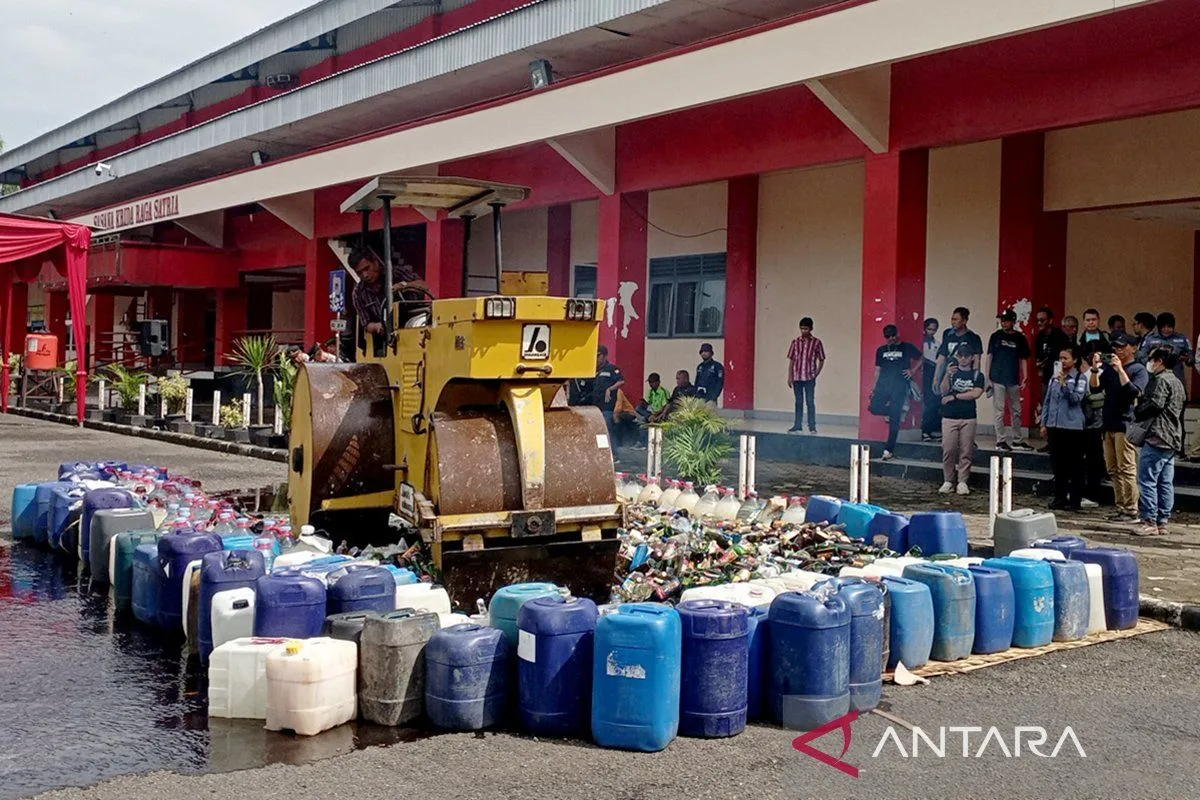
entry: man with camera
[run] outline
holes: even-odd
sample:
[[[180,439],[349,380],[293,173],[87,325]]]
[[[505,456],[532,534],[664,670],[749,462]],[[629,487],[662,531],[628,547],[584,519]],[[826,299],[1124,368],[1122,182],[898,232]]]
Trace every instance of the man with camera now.
[[[1147,368],[1135,360],[1136,352],[1134,338],[1124,332],[1111,337],[1112,353],[1093,352],[1089,380],[1092,389],[1103,389],[1102,425],[1105,462],[1114,488],[1117,511],[1109,520],[1116,522],[1138,522],[1139,491],[1137,481],[1138,449],[1126,439],[1126,425],[1133,421],[1133,407],[1136,400],[1146,389],[1149,379]]]

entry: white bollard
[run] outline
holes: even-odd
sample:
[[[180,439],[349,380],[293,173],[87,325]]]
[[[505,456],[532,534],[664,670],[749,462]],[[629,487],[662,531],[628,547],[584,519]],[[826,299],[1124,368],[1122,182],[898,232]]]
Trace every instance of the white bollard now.
[[[283,418],[279,406],[274,406],[274,431],[275,435],[282,435],[284,430]]]
[[[185,414],[185,422],[191,423],[193,414],[193,390],[189,385],[186,391],[184,415]]]
[[[647,476],[662,478],[662,461],[663,433],[661,428],[655,427],[651,427],[648,432]]]
[[[756,492],[756,436],[750,435],[748,439],[747,476],[747,492],[750,493]]]
[[[105,407],[105,397],[106,383],[105,379],[101,378],[98,381],[98,407],[100,411],[103,411]]]
[[[65,380],[60,377],[56,380],[57,388],[57,393],[58,403],[61,404],[65,402]]]
[[[994,524],[995,519],[998,515],[999,503],[1000,468],[1000,458],[997,456],[991,456],[989,464],[989,523]]]
[[[213,408],[212,419],[212,424],[216,426],[220,425],[221,392],[218,390],[214,390],[212,397]]]
[[[138,404],[138,416],[145,416],[146,408],[146,385],[143,383],[139,385]]]
[[[739,459],[738,488],[737,492],[738,499],[744,501],[747,496],[747,475],[748,437],[745,433],[739,436]]]
[[[1013,510],[1012,505],[1012,461],[1011,457],[1003,457],[1001,463],[1001,485],[1002,513],[1009,513]]]
[[[864,503],[869,503],[870,461],[870,449],[869,445],[860,445],[860,450],[859,463],[860,467],[859,488],[860,498],[858,502]]]
[[[251,393],[244,393],[242,399],[242,406],[243,428],[247,428],[250,424],[251,404]]]
[[[861,455],[861,448],[856,444],[850,445],[850,485],[849,498],[850,502],[858,502],[859,494],[860,490],[859,483],[861,476],[861,467],[860,463]]]
[[[160,392],[160,413],[159,415],[161,419],[166,419],[167,417],[168,406],[166,398]]]

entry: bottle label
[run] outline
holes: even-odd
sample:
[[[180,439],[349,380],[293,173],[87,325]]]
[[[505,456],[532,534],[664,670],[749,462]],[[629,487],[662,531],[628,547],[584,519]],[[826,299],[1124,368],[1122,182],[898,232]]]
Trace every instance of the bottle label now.
[[[518,630],[518,657],[522,660],[532,663],[536,663],[536,635],[524,630]]]

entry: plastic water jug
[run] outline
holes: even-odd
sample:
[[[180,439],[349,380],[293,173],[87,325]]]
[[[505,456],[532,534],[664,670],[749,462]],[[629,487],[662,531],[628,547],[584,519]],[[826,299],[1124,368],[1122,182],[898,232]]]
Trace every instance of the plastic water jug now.
[[[733,489],[726,489],[723,494],[714,511],[714,515],[717,519],[727,521],[733,521],[736,517],[742,503],[738,499],[736,493]]]
[[[657,504],[661,498],[662,492],[657,477],[649,477],[638,496],[637,503],[645,505]]]
[[[1056,537],[1057,525],[1053,513],[1024,509],[1018,509],[997,515],[993,525],[994,554],[998,557],[1010,554],[1013,550],[1030,547],[1039,539]]]
[[[694,511],[700,500],[700,496],[696,493],[692,482],[684,482],[683,490],[674,503],[677,511],[686,511],[691,516],[695,516]]]
[[[1012,579],[1007,571],[982,565],[968,567],[974,581],[976,597],[975,634],[972,652],[978,654],[989,654],[1003,651],[1012,647],[1015,619],[1015,597]]]
[[[152,545],[157,555],[157,542],[161,535],[156,532],[137,531],[118,534],[110,550],[109,581],[112,587],[114,600],[117,612],[128,611],[131,607],[133,584],[133,569],[137,547],[143,545]]]
[[[739,604],[721,600],[699,599],[680,602],[677,608],[682,631],[681,684],[679,734],[689,736],[707,738],[719,738],[740,734],[745,728],[748,702],[747,693],[749,650],[748,608]]]
[[[272,564],[272,571],[280,572],[294,568],[301,568],[314,561],[323,557],[322,553],[304,550],[293,550],[293,551],[277,555]]]
[[[394,576],[386,569],[379,566],[355,566],[339,576],[336,572],[331,574],[327,598],[327,613],[336,614],[345,612],[370,610],[382,613],[389,612],[395,609],[396,586]]]
[[[1048,561],[1054,582],[1054,602],[1055,616],[1053,641],[1074,641],[1087,635],[1088,623],[1090,615],[1090,600],[1086,566],[1082,561]]]
[[[1054,549],[1029,547],[1030,548],[1020,548],[1012,550],[1008,555],[1011,557],[1050,561],[1065,561],[1066,557],[1062,552]]]
[[[740,506],[737,515],[734,517],[736,522],[749,524],[758,522],[762,519],[763,515],[769,513],[768,504],[765,500],[760,498],[757,493],[753,491],[749,491],[746,498]]]
[[[110,580],[110,562],[115,539],[121,533],[132,531],[150,531],[153,527],[152,513],[145,509],[112,509],[97,511],[92,519],[89,536],[89,569],[93,584],[108,584]]]
[[[440,614],[452,612],[448,594],[444,588],[438,585],[426,582],[412,584],[397,585],[396,589],[395,604],[396,609],[411,608],[417,610],[425,610]]]
[[[430,721],[438,728],[449,730],[481,730],[498,724],[502,721],[509,694],[511,648],[500,629],[467,623],[438,630],[427,643],[425,653],[426,666],[425,707]]]
[[[38,484],[27,483],[18,485],[14,488],[12,498],[12,535],[14,540],[34,538],[37,516],[37,508],[36,495]]]
[[[829,578],[830,576],[819,573],[803,570],[794,570],[781,574],[778,579],[788,591],[806,591],[810,589],[820,582]]]
[[[236,639],[253,636],[256,599],[256,592],[253,586],[220,591],[213,597],[209,616],[211,643],[213,648]]]
[[[456,613],[446,613],[437,613],[440,628],[450,627],[454,625],[472,622],[472,618],[466,614]]]
[[[35,542],[42,544],[48,544],[49,540],[51,521],[51,513],[53,498],[53,492],[58,489],[66,490],[72,488],[73,483],[66,481],[57,481],[38,484],[35,490],[35,501],[36,507],[33,538]]]
[[[355,643],[321,637],[304,641],[289,640],[283,650],[269,653],[266,660],[267,706],[264,726],[268,731],[291,730],[300,735],[313,735],[353,720],[357,715],[356,680],[358,653]]]
[[[227,641],[216,647],[211,653],[208,670],[208,712],[210,717],[225,718],[265,719],[267,710],[266,662],[270,654],[284,651],[288,640],[281,638],[252,638],[246,637]]]
[[[802,497],[793,497],[788,499],[787,505],[780,518],[781,522],[788,524],[798,525],[802,524],[806,521],[807,513]]]
[[[205,662],[214,646],[213,637],[213,601],[220,593],[236,589],[254,589],[258,578],[265,574],[265,568],[261,553],[254,550],[238,550],[234,551],[217,551],[206,553],[201,559],[196,638],[201,662]],[[251,634],[253,630],[253,613],[249,614]]]
[[[354,611],[328,615],[324,623],[323,635],[336,639],[351,641],[361,645],[361,636],[367,618],[380,616],[378,612],[372,611]],[[361,688],[361,647],[360,648],[360,690]]]
[[[565,598],[556,595],[535,598],[522,605],[518,614],[517,674],[519,699],[519,720],[523,729],[534,736],[555,737],[575,736],[588,729],[592,688],[592,666],[594,650],[594,633],[599,614],[595,602],[585,598]]]
[[[660,497],[657,506],[658,510],[665,512],[673,512],[675,509],[675,504],[679,496],[682,492],[682,482],[669,479],[666,481],[667,487]]]
[[[419,583],[420,579],[411,569],[398,567],[392,564],[382,564],[381,566],[389,572],[392,576],[396,586]]]
[[[865,568],[883,575],[890,575],[896,577],[903,577],[905,569],[910,565],[928,563],[926,559],[918,557],[902,556],[898,557],[890,557],[878,558]]]
[[[1008,557],[985,559],[983,566],[999,568],[1007,571],[1012,578],[1015,602],[1013,645],[1027,648],[1040,647],[1050,643],[1053,637],[1055,612],[1054,601],[1054,581],[1049,564],[1045,561]]]
[[[766,690],[769,637],[769,607],[755,607],[749,609],[748,620],[748,637],[749,643],[747,681],[747,721],[754,721],[764,717],[763,698]]]
[[[819,524],[836,522],[840,513],[842,501],[834,497],[820,495],[810,497],[806,510],[806,521]]]
[[[716,486],[708,486],[704,494],[697,503],[692,511],[692,516],[697,519],[712,516],[720,499],[720,495]]]
[[[414,612],[411,608],[368,616],[365,620],[360,645],[360,710],[365,721],[388,726],[402,725],[417,720],[423,714],[426,673],[425,652],[427,644],[439,628],[437,615],[430,612]]]
[[[1071,558],[1089,563],[1097,564],[1102,568],[1105,615],[1108,629],[1115,630],[1129,629],[1136,626],[1139,612],[1138,569],[1136,559],[1130,551],[1113,548],[1085,548],[1073,551]]]
[[[1087,547],[1087,542],[1082,538],[1075,536],[1055,536],[1050,538],[1035,540],[1031,546],[1035,548],[1040,548],[1053,549],[1062,553],[1066,558],[1071,558],[1074,551],[1080,549]]]
[[[966,526],[961,513],[954,511],[938,511],[936,512],[919,512],[910,517],[908,540],[909,545],[920,549],[921,555],[926,556],[942,553],[948,553],[960,556],[966,556],[968,552],[967,533]]]
[[[71,485],[71,488],[59,488],[52,491],[50,503],[49,526],[49,544],[51,548],[76,555],[77,530],[82,508],[82,502],[87,490],[78,485]]]
[[[310,576],[291,573],[273,573],[259,578],[256,583],[256,600],[254,632],[256,636],[307,638],[319,636],[323,628],[326,612],[326,586],[322,580]]]
[[[876,515],[882,513],[887,513],[886,509],[874,505],[863,503],[847,503],[842,504],[838,512],[837,523],[843,526],[847,535],[852,539],[863,540],[868,538],[871,523]]]
[[[897,663],[903,663],[906,668],[915,669],[928,662],[933,645],[935,625],[933,603],[929,587],[924,583],[897,576],[884,576],[881,581],[886,585],[891,603],[888,669],[894,669]]]
[[[1089,589],[1089,617],[1087,634],[1106,631],[1107,627],[1104,600],[1103,571],[1099,564],[1091,563],[1084,563]]]
[[[165,580],[159,563],[157,546],[150,544],[137,545],[134,557],[132,583],[132,606],[135,618],[144,624],[152,626],[159,626],[161,597]]]
[[[509,585],[501,588],[494,594],[487,608],[491,619],[490,625],[504,632],[510,648],[516,649],[518,642],[518,614],[522,605],[532,599],[549,595],[559,595],[558,585],[546,582],[530,582]]]
[[[183,597],[185,573],[189,564],[201,560],[206,553],[221,551],[220,538],[213,534],[187,532],[164,535],[158,542],[158,550],[161,567],[165,580],[159,608],[160,626],[165,630],[183,633]]]
[[[731,583],[725,584],[694,587],[682,591],[680,602],[691,600],[708,599],[738,603],[749,608],[768,608],[778,592],[769,587],[744,583]]]
[[[938,562],[945,565],[963,568],[968,568],[974,566],[981,565],[984,560],[982,557],[963,557],[959,558],[954,558]]]
[[[679,614],[669,606],[653,603],[630,603],[620,605],[615,612],[602,615],[596,625],[593,667],[591,725],[593,740],[602,747],[651,752],[663,750],[676,735],[679,727],[682,633]]]
[[[136,506],[135,498],[130,492],[119,488],[99,488],[87,492],[84,497],[83,502],[79,535],[78,539],[79,545],[78,556],[90,569],[91,528],[94,517],[98,511],[106,509],[130,509]]]
[[[770,634],[769,689],[768,700],[773,719],[792,729],[813,730],[850,711],[850,611],[845,601],[834,592],[791,592],[779,595],[772,604],[769,614]]]
[[[875,542],[878,537],[886,537],[886,547],[893,552],[905,553],[909,550],[908,540],[909,516],[888,512],[877,513],[872,519],[867,531],[867,538],[869,542]]]
[[[885,597],[878,584],[855,578],[833,578],[829,582],[846,604],[851,614],[850,637],[850,673],[849,678],[850,708],[857,711],[867,711],[877,706],[881,696],[884,642],[887,629],[885,617]]]
[[[969,656],[974,642],[975,610],[976,601],[973,580],[969,572],[963,569],[930,563],[920,563],[906,566],[902,577],[923,583],[929,588],[934,610],[934,637],[930,658],[943,661],[952,661]]]

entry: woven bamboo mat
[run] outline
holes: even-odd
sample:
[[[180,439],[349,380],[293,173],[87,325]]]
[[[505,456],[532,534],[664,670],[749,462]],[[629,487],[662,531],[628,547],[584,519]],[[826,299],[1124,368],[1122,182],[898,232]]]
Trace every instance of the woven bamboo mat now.
[[[953,662],[931,661],[917,669],[911,670],[913,674],[927,678],[938,676],[970,673],[976,670],[1018,660],[1037,657],[1165,630],[1171,626],[1161,622],[1145,618],[1139,618],[1138,624],[1132,629],[1094,633],[1080,640],[1065,642],[1055,642],[1039,648],[1012,648],[995,654],[975,655]],[[892,682],[893,673],[887,671],[883,676],[885,681]]]

